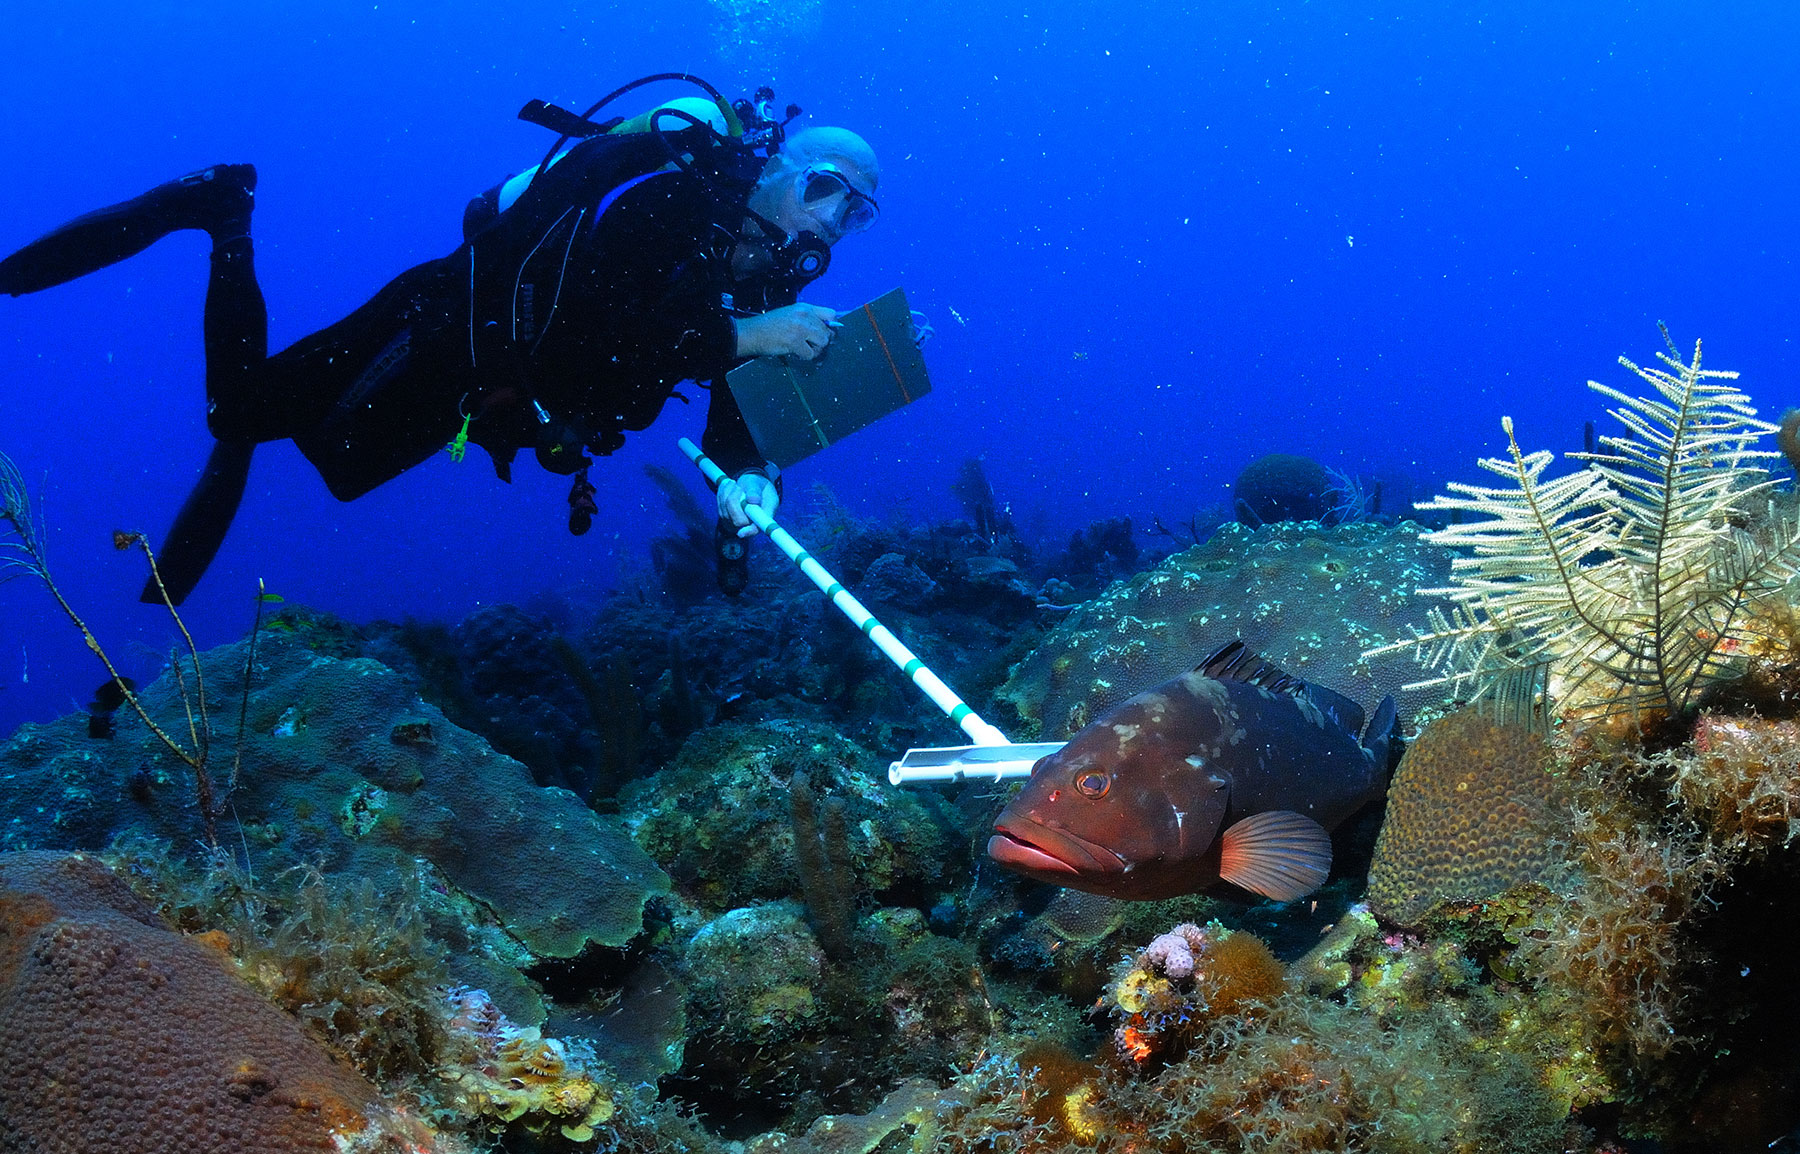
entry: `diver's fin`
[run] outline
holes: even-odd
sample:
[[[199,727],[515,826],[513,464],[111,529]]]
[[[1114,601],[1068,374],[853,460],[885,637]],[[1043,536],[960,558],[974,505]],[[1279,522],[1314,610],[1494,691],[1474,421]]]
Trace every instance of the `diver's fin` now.
[[[215,443],[202,475],[181,508],[163,544],[156,566],[171,603],[179,607],[198,584],[220,547],[233,520],[244,491],[255,446],[253,442],[220,440]],[[139,600],[152,604],[163,604],[163,596],[154,577],[147,580]]]
[[[135,198],[85,214],[65,224],[0,261],[0,292],[18,296],[62,284],[137,254],[172,231],[202,228],[219,242],[248,234],[256,181],[253,165],[215,165],[157,186]]]
[[[1195,669],[1204,677],[1224,681],[1238,681],[1256,685],[1273,693],[1297,694],[1305,688],[1305,682],[1286,673],[1251,650],[1240,640],[1234,640],[1217,650],[1201,662]]]
[[[1330,836],[1320,824],[1293,811],[1271,811],[1248,816],[1227,829],[1221,837],[1220,877],[1228,883],[1278,901],[1294,901],[1318,889],[1329,877],[1332,855]]]

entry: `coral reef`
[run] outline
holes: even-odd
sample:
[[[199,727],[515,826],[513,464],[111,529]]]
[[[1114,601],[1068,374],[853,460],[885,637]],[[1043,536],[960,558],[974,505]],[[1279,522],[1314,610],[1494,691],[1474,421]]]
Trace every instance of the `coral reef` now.
[[[82,855],[37,852],[0,855],[0,1051],[0,1130],[9,1148],[55,1151],[312,1151],[342,1149],[421,1151],[433,1147],[429,1130],[381,1107],[373,1087],[330,1057],[299,1025],[230,973],[224,954],[203,939],[185,938],[161,926],[146,906],[98,860]]]
[[[1437,693],[1405,693],[1401,687],[1412,672],[1404,660],[1370,661],[1362,653],[1425,624],[1428,603],[1415,589],[1449,572],[1449,551],[1417,541],[1418,527],[1365,522],[1327,528],[1312,524],[1281,523],[1258,529],[1228,524],[1205,543],[1175,555],[1070,613],[1026,659],[1017,664],[997,696],[1039,725],[1043,738],[1067,736],[1127,697],[1195,665],[1233,636],[1295,676],[1330,686],[1355,700],[1371,703],[1394,691],[1404,711],[1437,699]]]
[[[620,1154],[1032,1154],[1351,1150],[1392,1154],[1596,1152],[1651,1138],[1668,1152],[1757,1148],[1791,1128],[1800,1068],[1800,927],[1786,911],[1800,876],[1800,666],[1788,651],[1800,627],[1789,593],[1740,582],[1746,616],[1670,618],[1719,657],[1666,724],[1642,729],[1547,716],[1531,688],[1428,723],[1396,774],[1365,898],[1356,861],[1376,832],[1339,839],[1339,875],[1310,901],[1245,908],[1199,896],[1133,904],[1047,888],[983,867],[979,852],[1005,787],[893,791],[881,771],[895,750],[944,738],[946,726],[813,591],[757,549],[757,603],[713,598],[704,538],[690,533],[598,611],[488,606],[452,627],[347,624],[290,606],[273,616],[250,672],[242,773],[219,812],[222,852],[196,862],[193,776],[130,712],[103,708],[22,730],[0,750],[0,843],[114,848],[110,860],[237,989],[360,1070],[365,1117],[387,1096],[436,1128],[412,1131],[391,1107],[366,1140]],[[1370,704],[1417,672],[1364,654],[1431,626],[1419,588],[1450,588],[1453,549],[1370,517],[1354,478],[1332,478],[1320,522],[1227,526],[1155,567],[1121,516],[1080,531],[1034,527],[1029,549],[979,467],[966,466],[954,490],[967,518],[924,525],[856,518],[821,492],[803,538],[927,660],[988,714],[1009,662],[1005,701],[1050,737],[1198,661],[1234,633],[1297,674]],[[1708,511],[1711,544],[1668,543],[1730,566],[1780,541],[1752,471],[1710,476],[1739,503],[1673,502],[1665,512]],[[247,649],[202,654],[213,725],[238,715]],[[1672,428],[1643,402],[1614,397],[1647,431],[1592,458],[1616,472]],[[155,718],[182,719],[180,687],[163,680],[140,695]],[[1648,545],[1625,537],[1577,557],[1581,577]],[[0,956],[56,956],[5,936],[16,907],[0,897]],[[1441,684],[1399,694],[1415,717],[1443,711]],[[241,1090],[266,1107],[285,1087],[250,1069]],[[1684,360],[1667,377],[1702,394],[1717,382]],[[1531,649],[1522,625],[1495,652]],[[1536,454],[1511,464],[1537,486]],[[111,711],[110,739],[87,727]]]
[[[1368,901],[1384,918],[1411,926],[1434,905],[1445,901],[1481,899],[1527,882],[1552,878],[1563,857],[1553,839],[1560,816],[1548,742],[1522,724],[1500,724],[1477,710],[1467,709],[1433,720],[1407,748],[1388,790],[1387,813],[1376,845],[1369,876]]]

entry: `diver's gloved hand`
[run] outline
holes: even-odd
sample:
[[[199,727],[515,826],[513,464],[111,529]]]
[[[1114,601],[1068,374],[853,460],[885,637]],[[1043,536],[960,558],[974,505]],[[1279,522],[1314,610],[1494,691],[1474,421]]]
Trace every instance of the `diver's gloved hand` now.
[[[780,497],[776,486],[769,476],[760,471],[747,471],[734,480],[729,479],[721,483],[716,491],[718,516],[735,526],[738,538],[747,538],[759,532],[746,511],[746,505],[757,505],[772,517],[778,508]],[[766,469],[773,470],[775,466],[771,465]]]
[[[790,356],[809,361],[820,355],[828,345],[835,329],[841,326],[835,309],[804,303],[797,303],[755,316],[736,319],[737,347],[738,357]]]

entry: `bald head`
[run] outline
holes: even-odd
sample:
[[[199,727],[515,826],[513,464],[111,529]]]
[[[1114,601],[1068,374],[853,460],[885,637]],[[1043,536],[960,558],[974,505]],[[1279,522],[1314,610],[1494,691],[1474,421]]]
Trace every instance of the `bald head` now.
[[[850,174],[862,176],[866,182],[863,191],[873,193],[879,185],[879,163],[873,150],[861,136],[849,130],[835,127],[809,127],[790,134],[780,151],[796,169],[819,163],[833,163]]]

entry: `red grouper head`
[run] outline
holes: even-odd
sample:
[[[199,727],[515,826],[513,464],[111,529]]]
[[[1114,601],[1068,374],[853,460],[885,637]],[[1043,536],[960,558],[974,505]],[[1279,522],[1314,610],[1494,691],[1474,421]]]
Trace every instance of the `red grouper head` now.
[[[1225,813],[1227,782],[1189,760],[1192,749],[1219,744],[1221,715],[1210,709],[1194,709],[1179,680],[1129,699],[1077,734],[1062,750],[1039,761],[1023,791],[1001,812],[987,850],[1004,867],[1052,884],[1118,897],[1141,896],[1136,892],[1164,862],[1196,860],[1213,844]]]
[[[1218,888],[1222,882],[1279,900],[1294,900],[1324,883],[1331,861],[1329,830],[1383,790],[1393,703],[1385,701],[1370,732],[1376,749],[1365,749],[1357,740],[1362,710],[1337,695],[1283,675],[1234,643],[1194,671],[1127,700],[1075,735],[1060,751],[1037,762],[1023,791],[999,814],[987,852],[1003,867],[1044,882],[1114,897],[1147,900]]]

